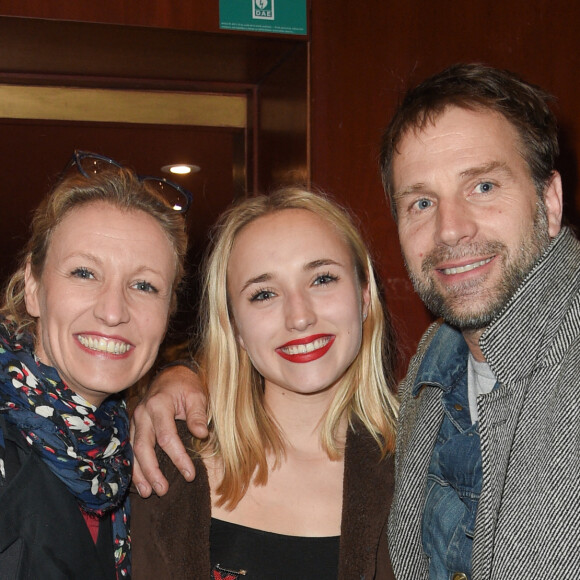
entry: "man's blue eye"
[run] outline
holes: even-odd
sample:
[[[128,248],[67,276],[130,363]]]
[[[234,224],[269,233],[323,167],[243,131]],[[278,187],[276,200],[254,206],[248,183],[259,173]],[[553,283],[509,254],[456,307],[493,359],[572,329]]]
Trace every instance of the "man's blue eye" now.
[[[427,208],[431,207],[432,202],[430,200],[426,199],[421,199],[416,202],[416,205],[417,209],[422,210],[429,209]]]
[[[478,184],[474,190],[478,193],[488,193],[492,190],[494,186],[492,183],[488,182],[484,182],[479,184]]]

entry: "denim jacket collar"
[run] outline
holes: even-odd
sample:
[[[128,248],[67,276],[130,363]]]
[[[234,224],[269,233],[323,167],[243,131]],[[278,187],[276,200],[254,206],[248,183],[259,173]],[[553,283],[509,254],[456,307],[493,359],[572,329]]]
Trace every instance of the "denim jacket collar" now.
[[[431,342],[419,368],[413,387],[413,397],[417,396],[424,385],[437,387],[446,392],[452,389],[455,385],[465,374],[469,349],[460,331],[444,323],[439,329]]]

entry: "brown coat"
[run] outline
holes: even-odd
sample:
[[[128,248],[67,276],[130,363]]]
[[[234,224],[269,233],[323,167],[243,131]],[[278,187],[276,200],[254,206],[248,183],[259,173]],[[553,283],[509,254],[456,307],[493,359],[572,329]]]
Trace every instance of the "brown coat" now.
[[[163,497],[154,497],[144,500],[134,493],[131,498],[132,516],[131,522],[133,545],[133,580],[162,580],[167,579],[210,580],[209,540],[211,512],[210,493],[207,472],[200,459],[195,461],[197,476],[193,482],[187,483],[163,452],[158,452],[161,467],[170,482],[170,491]],[[394,580],[388,553],[386,527],[394,483],[392,455],[379,463],[376,444],[370,435],[360,427],[355,433],[349,429],[346,450],[338,580]],[[185,427],[180,424],[180,433],[187,438]]]

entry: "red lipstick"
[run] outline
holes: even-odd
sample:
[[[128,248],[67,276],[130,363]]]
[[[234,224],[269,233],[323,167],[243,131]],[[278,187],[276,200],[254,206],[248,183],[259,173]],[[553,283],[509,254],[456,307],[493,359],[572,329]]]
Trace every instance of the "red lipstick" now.
[[[283,359],[296,363],[307,363],[319,359],[328,352],[335,340],[335,335],[322,334],[318,334],[291,341],[277,348],[276,351]]]

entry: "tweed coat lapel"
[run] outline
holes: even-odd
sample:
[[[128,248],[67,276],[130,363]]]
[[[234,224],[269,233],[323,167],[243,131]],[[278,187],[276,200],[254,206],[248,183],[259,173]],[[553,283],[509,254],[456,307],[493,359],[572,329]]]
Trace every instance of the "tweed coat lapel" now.
[[[400,394],[402,402],[401,413],[404,417],[405,425],[413,425],[411,430],[401,429],[398,435],[396,457],[395,492],[389,520],[389,545],[393,567],[396,578],[411,578],[415,579],[428,578],[428,561],[423,551],[421,537],[421,523],[425,497],[426,479],[432,452],[443,418],[443,408],[440,401],[442,393],[439,389],[423,388],[417,397],[411,396],[415,377],[422,361],[422,356],[413,358],[410,364],[407,378],[400,386]],[[428,331],[422,341],[420,350],[423,354],[441,325],[436,322]]]
[[[534,406],[541,408],[546,394],[543,389],[553,388],[555,380],[554,373],[562,362],[557,355],[567,351],[569,344],[561,344],[562,340],[569,342],[574,333],[561,332],[563,321],[571,303],[577,300],[580,273],[574,264],[578,262],[578,243],[565,227],[547,251],[548,259],[541,258],[501,313],[488,328],[480,340],[482,350],[500,385],[498,389],[478,399],[483,472],[482,491],[478,507],[473,550],[473,580],[491,578],[497,525],[510,461],[517,465],[520,459],[512,460],[514,450],[521,454],[523,446],[530,445],[530,455],[538,437],[539,421],[530,426],[529,409]],[[523,469],[512,466],[512,478],[514,469]]]
[[[506,385],[488,395],[485,405],[479,399],[478,410],[483,471],[482,478],[482,490],[479,501],[476,520],[472,559],[473,565],[472,580],[489,578],[489,571],[492,561],[494,537],[496,520],[502,495],[510,456],[510,451],[528,382],[520,379],[516,384]]]

